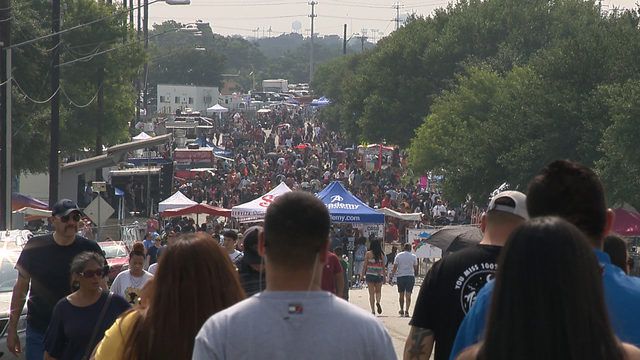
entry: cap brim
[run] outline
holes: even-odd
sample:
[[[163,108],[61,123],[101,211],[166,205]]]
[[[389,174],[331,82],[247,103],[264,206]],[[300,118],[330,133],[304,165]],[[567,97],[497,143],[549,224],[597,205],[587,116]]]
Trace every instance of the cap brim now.
[[[82,213],[80,209],[78,208],[71,208],[73,209],[69,209],[61,213],[56,214],[53,216],[57,216],[59,217],[68,215],[75,211],[79,212],[82,216]]]

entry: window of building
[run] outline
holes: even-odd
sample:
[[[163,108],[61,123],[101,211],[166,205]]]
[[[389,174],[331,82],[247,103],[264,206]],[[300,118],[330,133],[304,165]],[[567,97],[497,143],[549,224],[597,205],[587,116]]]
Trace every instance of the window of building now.
[[[210,96],[205,96],[203,99],[204,103],[206,104],[210,104],[212,101],[212,97]]]
[[[195,103],[194,102],[194,99],[191,97],[188,98],[188,103],[191,104]]]
[[[176,101],[174,101],[176,104],[180,103],[180,97],[176,96],[174,100]]]

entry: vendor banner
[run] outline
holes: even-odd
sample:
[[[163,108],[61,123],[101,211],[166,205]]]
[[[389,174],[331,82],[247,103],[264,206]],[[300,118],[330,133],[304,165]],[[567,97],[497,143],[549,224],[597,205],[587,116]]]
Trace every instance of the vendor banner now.
[[[418,258],[423,258],[434,259],[442,257],[442,250],[432,245],[427,242],[430,237],[432,232],[435,229],[407,229],[407,239],[414,249],[415,253]]]

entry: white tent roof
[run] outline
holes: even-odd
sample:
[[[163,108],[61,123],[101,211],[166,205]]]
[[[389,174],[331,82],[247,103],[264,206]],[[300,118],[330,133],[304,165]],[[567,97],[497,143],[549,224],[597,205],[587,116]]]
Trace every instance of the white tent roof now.
[[[176,208],[180,208],[197,204],[197,202],[191,200],[184,195],[179,191],[178,191],[171,196],[158,204],[158,208],[159,212],[163,212],[163,211]]]
[[[144,132],[141,132],[141,133],[134,137],[132,137],[132,140],[143,140],[152,138],[152,137]]]
[[[422,213],[401,213],[388,208],[377,209],[386,216],[394,217],[402,220],[411,221],[421,221],[422,217]]]
[[[218,104],[215,104],[214,106],[207,108],[207,111],[210,111],[216,113],[220,113],[229,111],[228,108],[226,108]]]
[[[232,217],[239,219],[241,221],[259,221],[264,218],[267,208],[274,199],[283,194],[291,191],[291,189],[283,182],[263,196],[243,204],[232,207]]]

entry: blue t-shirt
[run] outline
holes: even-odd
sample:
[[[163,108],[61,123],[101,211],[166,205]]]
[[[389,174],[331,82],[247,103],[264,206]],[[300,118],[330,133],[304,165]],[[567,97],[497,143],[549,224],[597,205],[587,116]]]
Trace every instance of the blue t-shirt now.
[[[603,284],[606,304],[614,333],[621,341],[640,346],[640,307],[640,278],[628,276],[618,267],[612,264],[609,255],[600,250],[594,249],[597,258],[603,269]],[[486,319],[490,307],[493,290],[495,284],[492,280],[482,288],[478,295],[475,303],[465,317],[459,328],[449,359],[455,360],[456,356],[466,348],[480,341],[485,327]]]
[[[85,307],[78,307],[71,304],[65,296],[58,302],[54,309],[51,321],[45,335],[44,344],[45,350],[53,357],[60,360],[81,360],[89,347],[91,352],[96,344],[102,340],[105,332],[123,312],[130,308],[129,303],[118,295],[113,294],[108,308],[100,324],[96,324],[107,299],[107,291],[93,304]],[[95,326],[99,326],[92,344],[89,344]]]

